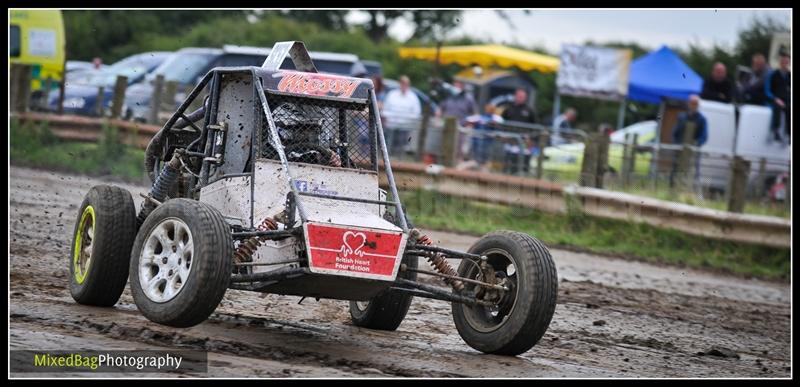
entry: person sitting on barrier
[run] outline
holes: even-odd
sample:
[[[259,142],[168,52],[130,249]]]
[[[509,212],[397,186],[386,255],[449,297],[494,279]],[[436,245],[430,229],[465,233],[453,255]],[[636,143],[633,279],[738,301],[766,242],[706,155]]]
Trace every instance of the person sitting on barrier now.
[[[713,67],[710,77],[704,80],[701,95],[700,95],[702,99],[716,101],[724,103],[729,103],[733,102],[735,89],[733,83],[728,79],[726,66],[720,62],[716,62]]]
[[[782,141],[783,133],[790,139],[791,129],[790,123],[791,119],[791,105],[790,100],[791,96],[790,89],[791,85],[789,68],[790,60],[790,56],[788,52],[784,50],[779,53],[780,57],[779,68],[770,72],[765,82],[765,93],[773,112],[771,126],[772,132],[776,141]],[[781,121],[784,120],[783,131],[781,129]]]
[[[770,70],[769,66],[764,55],[760,53],[756,53],[752,57],[750,72],[740,85],[741,89],[739,93],[741,97],[741,102],[746,104],[763,105],[767,104],[767,98],[765,92],[765,85],[766,77]]]

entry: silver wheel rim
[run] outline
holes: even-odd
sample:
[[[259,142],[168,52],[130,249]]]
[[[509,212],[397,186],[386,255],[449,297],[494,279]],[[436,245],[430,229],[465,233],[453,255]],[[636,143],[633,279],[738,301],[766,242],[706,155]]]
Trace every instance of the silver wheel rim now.
[[[93,224],[89,223],[82,237],[81,248],[82,249],[79,262],[80,272],[86,274],[91,263],[92,253],[93,248],[94,228]]]
[[[139,281],[144,294],[150,300],[159,303],[166,302],[176,297],[185,286],[193,265],[193,238],[188,226],[178,218],[167,218],[154,227],[145,240],[139,260]]]
[[[359,311],[366,311],[367,308],[369,304],[369,301],[356,301],[355,304]]]
[[[491,307],[481,306],[471,307],[464,305],[464,316],[467,323],[475,330],[486,333],[495,331],[504,325],[508,320],[514,311],[516,306],[519,295],[519,285],[517,282],[513,288],[513,300],[510,309],[500,317],[499,310],[496,305]],[[504,259],[508,264],[503,271],[510,277],[516,277],[516,261],[512,255],[505,250],[497,248],[494,248],[481,253],[481,254],[495,259],[500,258]],[[499,322],[495,321],[494,326],[478,317],[484,313],[488,317],[494,318],[501,317]]]

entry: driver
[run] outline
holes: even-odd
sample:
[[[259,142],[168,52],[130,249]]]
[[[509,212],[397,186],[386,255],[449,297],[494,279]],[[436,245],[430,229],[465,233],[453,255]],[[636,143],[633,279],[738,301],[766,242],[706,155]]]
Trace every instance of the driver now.
[[[320,107],[283,103],[272,112],[275,123],[288,160],[298,162],[336,167],[342,167],[341,159],[337,153],[329,144],[333,143],[329,133],[323,131],[324,119]]]

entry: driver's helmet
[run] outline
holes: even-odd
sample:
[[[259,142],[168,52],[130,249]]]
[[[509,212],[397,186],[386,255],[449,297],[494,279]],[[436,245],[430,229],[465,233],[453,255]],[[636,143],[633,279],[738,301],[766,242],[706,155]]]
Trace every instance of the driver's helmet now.
[[[308,105],[300,105],[293,103],[287,102],[280,105],[272,111],[273,119],[278,130],[279,135],[284,145],[303,143],[319,144],[321,141],[323,117],[319,107]]]
[[[288,160],[309,163],[342,166],[331,146],[335,141],[332,136],[336,133],[324,130],[335,124],[330,122],[325,113],[325,108],[318,106],[286,102],[281,104],[271,112]]]

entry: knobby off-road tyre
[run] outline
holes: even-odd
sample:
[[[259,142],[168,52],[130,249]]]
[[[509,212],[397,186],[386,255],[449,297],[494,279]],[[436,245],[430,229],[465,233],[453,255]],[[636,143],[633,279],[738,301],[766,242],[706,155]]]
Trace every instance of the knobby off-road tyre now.
[[[130,262],[130,284],[135,304],[145,317],[154,322],[175,327],[189,327],[203,322],[216,309],[229,285],[232,268],[233,245],[230,228],[219,211],[209,205],[193,200],[180,198],[169,200],[159,206],[147,217],[137,234]]]
[[[547,248],[538,240],[526,234],[509,231],[498,231],[485,235],[470,248],[469,253],[487,256],[496,277],[507,277],[511,284],[511,291],[507,292],[497,307],[470,306],[459,303],[452,303],[453,320],[459,333],[466,343],[475,349],[485,353],[514,356],[525,352],[534,346],[546,332],[552,318],[556,304],[558,283],[555,265]],[[481,280],[483,278],[477,266],[468,260],[462,260],[458,270],[459,276]],[[475,292],[477,287],[468,284],[466,292]]]
[[[372,299],[366,302],[358,301],[350,301],[349,308],[353,324],[357,326],[371,329],[393,331],[397,329],[405,317],[409,309],[413,296],[408,294],[395,291],[384,291]],[[410,268],[417,269],[419,258],[415,256],[405,256],[402,262]],[[415,272],[406,271],[398,274],[398,277],[410,280],[415,281],[417,277]]]
[[[96,306],[113,306],[119,299],[127,283],[130,255],[136,232],[136,216],[135,207],[131,194],[126,190],[118,187],[106,185],[98,185],[90,189],[82,202],[74,229],[69,259],[70,282],[70,292],[74,300],[80,304]]]

